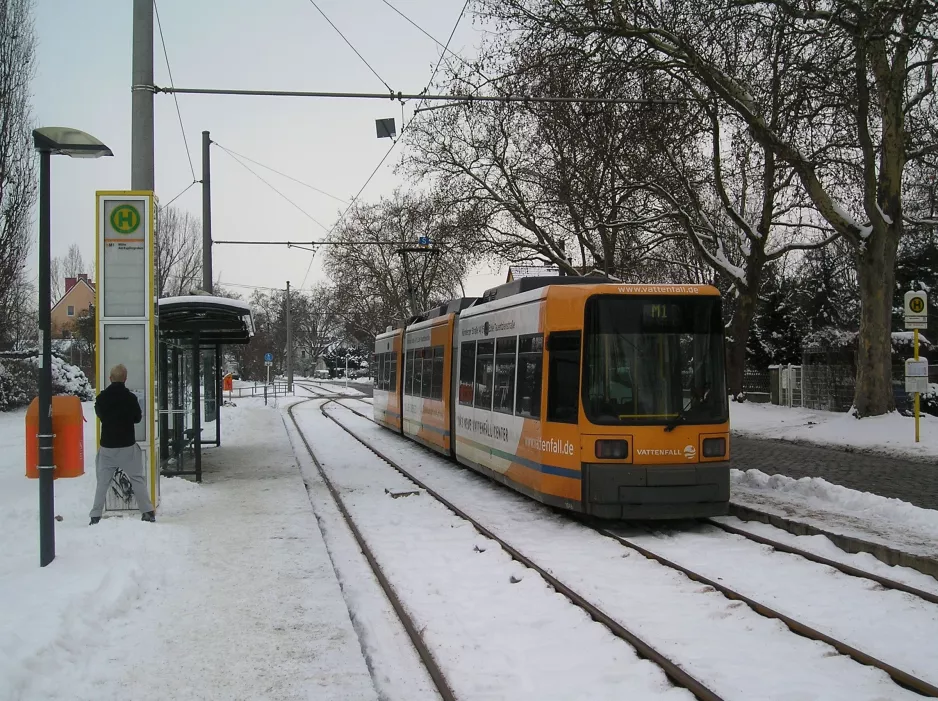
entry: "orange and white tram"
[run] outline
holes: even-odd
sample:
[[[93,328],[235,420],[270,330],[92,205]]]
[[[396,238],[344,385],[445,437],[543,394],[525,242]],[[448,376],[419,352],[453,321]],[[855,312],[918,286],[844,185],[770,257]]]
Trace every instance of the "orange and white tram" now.
[[[377,337],[375,347],[374,420],[546,504],[603,518],[683,518],[725,514],[729,498],[729,422],[725,382],[721,299],[715,287],[691,285],[631,285],[597,282],[595,278],[524,278],[487,291],[481,299],[455,299]]]

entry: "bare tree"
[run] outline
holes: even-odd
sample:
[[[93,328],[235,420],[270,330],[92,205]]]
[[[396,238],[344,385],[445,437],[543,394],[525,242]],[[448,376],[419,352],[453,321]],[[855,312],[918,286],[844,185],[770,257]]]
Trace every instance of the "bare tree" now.
[[[335,286],[335,312],[345,323],[347,337],[359,342],[372,338],[389,324],[403,319],[462,293],[462,281],[467,272],[472,252],[464,243],[472,237],[474,223],[470,216],[438,195],[419,193],[398,193],[374,205],[360,205],[353,209],[331,239],[340,244],[330,247],[325,265]],[[401,249],[415,246],[422,236],[433,242],[424,253],[408,252],[406,269]],[[408,298],[412,294],[416,310],[412,309]]]
[[[202,236],[200,219],[187,212],[170,206],[162,208],[158,211],[156,238],[157,242],[158,297],[167,297],[185,295],[200,286],[202,277]]]
[[[291,297],[291,312],[295,347],[306,354],[308,361],[302,369],[308,372],[313,369],[318,358],[325,354],[328,349],[339,341],[344,341],[343,321],[336,312],[336,301],[333,289],[323,284],[318,284],[308,294],[298,293]]]
[[[80,274],[85,274],[89,273],[79,246],[76,244],[71,244],[63,260],[62,267],[62,271],[65,277],[76,277]]]
[[[30,249],[31,214],[36,192],[35,162],[31,141],[32,122],[29,84],[35,68],[35,42],[31,0],[0,0],[0,345],[12,342],[11,330],[15,328],[17,315],[21,310],[21,293],[24,281],[24,265]]]
[[[650,65],[668,68],[713,94],[723,107],[743,122],[754,141],[793,171],[809,199],[830,227],[854,246],[861,301],[857,385],[854,403],[858,416],[877,415],[892,409],[890,322],[896,253],[905,222],[903,196],[907,181],[906,165],[933,158],[938,150],[935,140],[936,104],[933,68],[938,61],[938,8],[932,0],[908,0],[904,2],[853,2],[833,0],[805,3],[788,0],[738,0],[688,3],[677,0],[622,0],[605,4],[588,0],[487,0],[484,4],[491,15],[525,29],[528,41],[541,41],[547,36],[574,37],[591,45],[632,52],[646,50]],[[783,67],[785,75],[800,86],[797,121],[787,132],[771,121],[767,92],[756,90],[759,75],[747,71],[760,56],[722,41],[729,27],[755,27],[776,21],[779,15],[785,15],[802,41]]]

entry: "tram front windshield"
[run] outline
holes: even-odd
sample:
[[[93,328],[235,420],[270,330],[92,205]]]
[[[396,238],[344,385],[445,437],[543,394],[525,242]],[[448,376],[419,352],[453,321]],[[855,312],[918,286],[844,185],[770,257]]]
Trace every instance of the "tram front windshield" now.
[[[590,298],[586,308],[583,382],[584,408],[588,419],[595,424],[610,425],[638,424],[721,423],[729,419],[725,383],[721,302],[719,297],[643,297],[603,295]]]

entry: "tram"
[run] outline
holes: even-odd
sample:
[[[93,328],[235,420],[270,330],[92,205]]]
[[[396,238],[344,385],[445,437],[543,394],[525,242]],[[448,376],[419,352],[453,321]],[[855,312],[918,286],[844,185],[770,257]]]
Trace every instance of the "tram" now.
[[[378,336],[375,343],[374,419],[380,424],[548,505],[607,519],[674,519],[726,514],[729,500],[729,428],[721,299],[718,289],[701,285],[633,285],[605,282],[589,277],[522,278],[487,291],[482,298],[454,299]]]

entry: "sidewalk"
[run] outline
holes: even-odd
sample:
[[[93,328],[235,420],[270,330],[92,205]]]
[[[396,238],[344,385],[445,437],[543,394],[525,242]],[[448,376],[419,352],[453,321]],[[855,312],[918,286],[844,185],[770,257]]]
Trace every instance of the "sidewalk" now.
[[[86,476],[56,483],[57,509],[64,520],[57,524],[57,558],[48,568],[38,568],[37,486],[23,477],[22,413],[0,415],[0,597],[5,612],[0,621],[0,699],[213,699],[376,699],[376,694],[277,407],[264,408],[262,400],[242,400],[224,416],[222,447],[204,451],[205,483],[198,485],[179,479],[163,479],[163,500],[156,525],[141,523],[138,515],[107,517],[93,529],[86,525],[93,488],[93,423],[86,424]]]
[[[847,414],[749,403],[731,403],[731,467],[741,470],[757,469],[768,474],[782,474],[793,478],[818,477],[849,488],[902,500],[923,508],[938,510],[938,419],[924,414],[921,421],[921,442],[914,443],[914,420],[895,413],[859,420]]]

